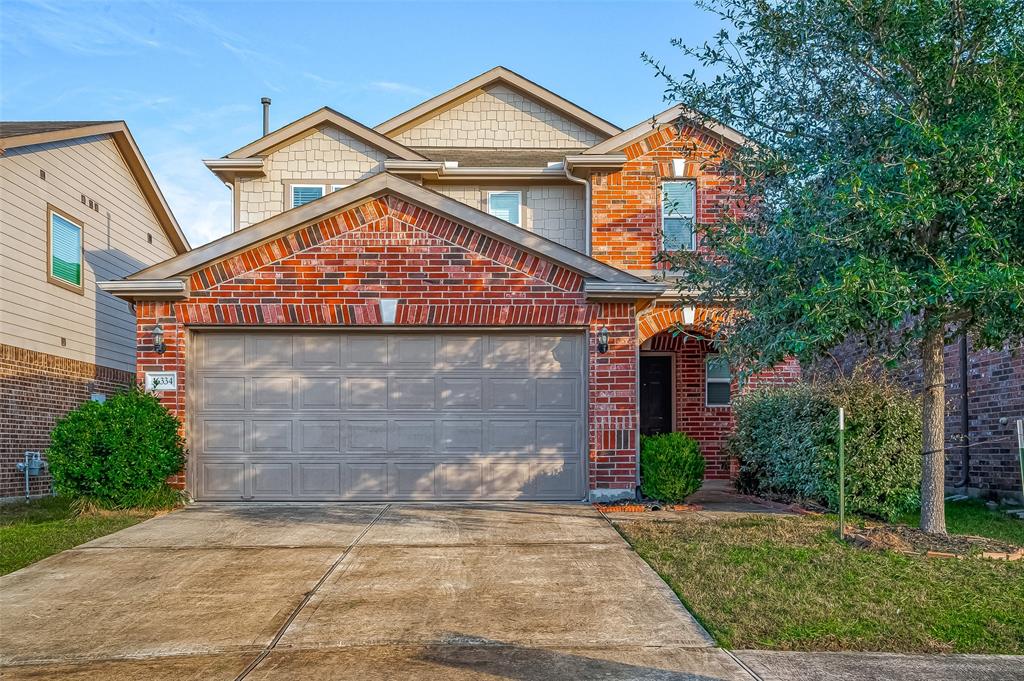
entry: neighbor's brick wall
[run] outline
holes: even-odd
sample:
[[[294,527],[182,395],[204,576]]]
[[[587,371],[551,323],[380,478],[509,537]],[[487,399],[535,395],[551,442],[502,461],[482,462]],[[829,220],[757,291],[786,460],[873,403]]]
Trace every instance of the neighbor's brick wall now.
[[[628,162],[619,170],[592,173],[592,251],[593,257],[625,270],[650,270],[659,268],[653,264],[661,243],[660,206],[660,186],[663,179],[695,179],[697,183],[697,199],[696,220],[698,224],[716,222],[737,195],[735,180],[714,170],[715,162],[728,150],[714,136],[686,127],[680,136],[673,126],[666,126],[624,149]],[[672,159],[687,159],[690,178],[674,178],[672,172]]]
[[[24,496],[24,476],[16,468],[26,450],[45,452],[50,442],[50,433],[56,421],[90,398],[93,393],[110,394],[133,383],[134,376],[130,372],[28,350],[0,343],[0,498]],[[49,473],[30,478],[30,494],[35,495],[51,493]]]
[[[631,304],[588,304],[582,291],[582,276],[395,198],[380,198],[341,213],[190,275],[190,299],[174,303],[141,303],[137,306],[139,379],[148,371],[178,371],[178,390],[159,393],[162,403],[184,420],[188,418],[185,401],[188,327],[193,325],[242,326],[379,326],[379,297],[399,299],[396,324],[408,326],[542,326],[594,328],[607,324],[614,337],[613,352],[590,359],[591,442],[595,467],[590,483],[603,487],[632,487],[636,466],[635,321]],[[151,330],[157,322],[165,329],[166,353],[157,356],[150,345]]]
[[[705,383],[706,379],[706,357],[715,352],[710,341],[664,331],[652,337],[647,347],[652,351],[675,353],[675,429],[697,439],[706,462],[705,477],[709,479],[728,479],[735,476],[735,464],[725,453],[725,444],[734,426],[732,407],[710,407],[706,405]],[[801,374],[799,363],[794,359],[789,359],[769,370],[760,372],[750,377],[743,387],[743,393],[765,386],[790,384],[800,380]],[[737,381],[733,386],[733,396],[741,392]]]
[[[1024,418],[1024,346],[991,350],[971,346],[969,351],[968,384],[969,440],[977,444],[970,448],[969,488],[985,491],[1022,493],[1014,421]],[[954,486],[961,478],[961,414],[960,356],[959,341],[945,346],[944,357],[946,384],[946,483]],[[814,367],[818,373],[826,375],[837,370],[848,375],[872,354],[863,344],[851,340],[833,350],[830,358],[820,362]],[[909,357],[892,373],[900,383],[917,395],[921,392],[921,371],[919,359]]]

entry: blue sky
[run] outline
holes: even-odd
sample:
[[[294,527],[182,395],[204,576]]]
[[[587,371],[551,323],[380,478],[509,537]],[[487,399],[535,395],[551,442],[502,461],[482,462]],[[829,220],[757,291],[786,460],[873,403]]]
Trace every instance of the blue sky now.
[[[639,58],[643,50],[665,59],[677,74],[691,67],[668,42],[675,36],[691,42],[707,40],[718,28],[717,21],[688,2],[455,2],[413,2],[85,2],[0,0],[0,118],[5,120],[126,119],[178,219],[194,246],[226,233],[230,227],[230,191],[201,164],[201,159],[221,156],[261,135],[260,96],[272,97],[271,128],[276,128],[326,104],[371,126],[498,64],[508,67],[624,128],[663,109],[663,84]]]

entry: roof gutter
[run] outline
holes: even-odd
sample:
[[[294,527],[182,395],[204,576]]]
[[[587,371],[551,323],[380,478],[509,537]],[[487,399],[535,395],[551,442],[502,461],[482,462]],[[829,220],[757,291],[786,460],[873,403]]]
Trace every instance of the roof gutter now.
[[[588,178],[584,178],[573,175],[570,169],[570,165],[566,160],[562,165],[565,176],[569,181],[583,185],[585,198],[585,254],[589,256],[592,254],[592,223],[591,214],[592,192],[590,180]]]
[[[210,159],[202,160],[205,166],[225,182],[229,182],[236,177],[243,175],[253,177],[265,176],[264,161],[261,157],[251,158],[238,159],[226,158]]]
[[[430,175],[437,178],[456,179],[527,179],[562,178],[563,172],[561,165],[542,167],[459,167],[440,161],[410,161],[390,159],[384,162],[385,170],[398,175]]]
[[[612,282],[589,279],[584,282],[584,291],[588,299],[602,299],[651,300],[659,298],[666,291],[667,287],[664,283],[643,281],[637,282]]]
[[[188,298],[188,293],[186,281],[182,279],[158,279],[156,280],[118,280],[97,282],[98,287],[103,291],[119,298],[132,302],[140,300],[184,300]]]

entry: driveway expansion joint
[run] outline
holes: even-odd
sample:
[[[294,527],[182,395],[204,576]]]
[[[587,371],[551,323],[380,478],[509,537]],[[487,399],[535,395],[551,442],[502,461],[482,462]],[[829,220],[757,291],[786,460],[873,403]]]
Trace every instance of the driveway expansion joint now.
[[[386,504],[343,551],[327,570],[309,591],[305,593],[303,598],[290,614],[270,642],[242,671],[234,681],[243,681],[275,648],[290,626],[320,588],[330,577],[369,531],[387,512],[392,504]]]

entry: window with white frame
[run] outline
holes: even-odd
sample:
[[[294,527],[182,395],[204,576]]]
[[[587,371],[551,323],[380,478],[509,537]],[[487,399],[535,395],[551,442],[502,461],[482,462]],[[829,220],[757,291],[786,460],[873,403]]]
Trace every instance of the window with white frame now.
[[[695,232],[694,227],[696,203],[696,181],[692,180],[662,181],[662,229],[663,249],[667,251],[695,250]]]
[[[291,208],[297,207],[321,198],[325,192],[325,186],[320,184],[293,184],[291,187]]]
[[[311,183],[309,184],[294,184],[290,185],[290,208],[297,207],[318,199],[327,194],[349,186],[351,183],[335,183],[325,184]]]
[[[729,364],[727,359],[719,355],[711,354],[706,359],[706,406],[730,406],[730,401],[732,379]]]
[[[47,276],[50,282],[79,293],[84,292],[83,279],[83,224],[50,205],[47,212],[48,250]]]
[[[488,193],[488,213],[498,218],[520,227],[522,226],[521,213],[522,193],[519,191],[493,191]]]

